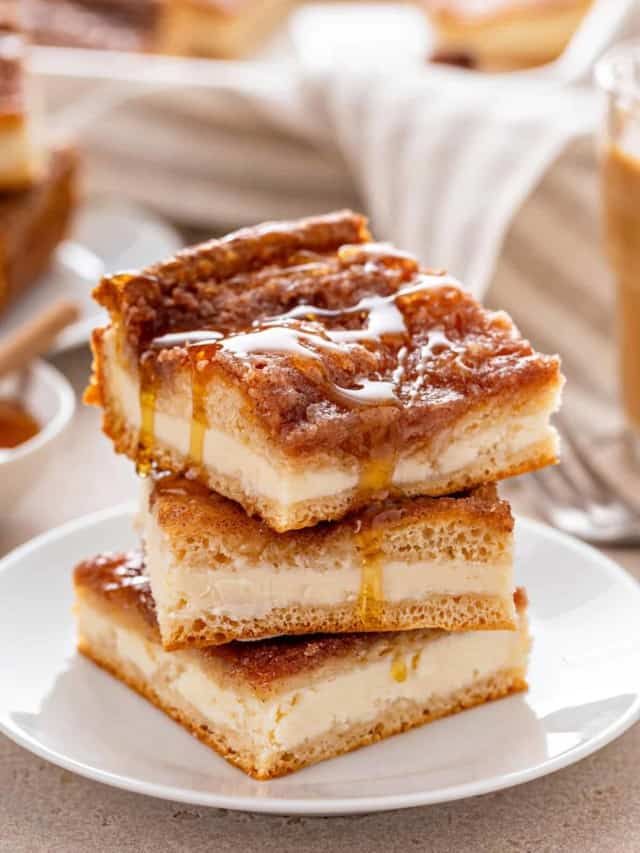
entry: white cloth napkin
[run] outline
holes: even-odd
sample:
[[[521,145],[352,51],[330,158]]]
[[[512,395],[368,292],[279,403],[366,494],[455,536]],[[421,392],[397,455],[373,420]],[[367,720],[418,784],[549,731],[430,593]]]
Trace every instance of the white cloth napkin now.
[[[521,203],[569,140],[592,129],[598,113],[593,91],[574,85],[589,75],[594,58],[638,16],[638,0],[600,0],[560,62],[545,72],[488,77],[438,67],[394,73],[378,71],[314,73],[298,65],[207,65],[207,71],[178,84],[159,87],[151,67],[133,88],[123,67],[100,68],[101,86],[78,75],[47,73],[50,103],[58,130],[79,129],[88,151],[88,185],[91,190],[114,193],[149,205],[174,220],[221,230],[266,219],[295,217],[349,205],[369,213],[375,235],[414,252],[429,266],[447,268],[479,295],[487,288],[506,231]]]

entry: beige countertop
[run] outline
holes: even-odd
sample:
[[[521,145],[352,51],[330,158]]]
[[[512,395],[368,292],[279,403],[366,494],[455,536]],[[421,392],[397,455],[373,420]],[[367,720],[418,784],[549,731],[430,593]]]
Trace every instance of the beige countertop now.
[[[404,853],[413,850],[434,853],[593,853],[638,853],[640,847],[640,728],[638,724],[614,743],[574,766],[526,785],[478,798],[447,804],[384,814],[346,818],[277,818],[187,806],[123,792],[82,778],[44,762],[0,736],[0,853],[127,851],[273,851],[350,851]],[[531,233],[540,237],[545,225],[544,194],[537,192],[512,229],[489,301],[508,309],[541,349],[561,351],[570,381],[567,405],[576,415],[587,409],[591,417],[608,409],[613,395],[610,319],[611,298],[601,284],[607,279],[594,251],[582,258],[589,272],[566,281],[561,270],[549,269],[529,244]],[[130,463],[115,455],[99,431],[99,412],[80,406],[64,448],[43,475],[39,488],[25,499],[11,518],[0,519],[0,555],[31,537],[69,519],[135,497],[136,485]],[[580,212],[593,205],[593,188],[580,179],[591,165],[582,159],[565,171],[577,193],[563,198],[573,208],[592,245],[598,244],[592,219]],[[89,358],[86,348],[60,356],[54,361],[80,392],[88,374]],[[608,552],[640,580],[639,550]],[[517,511],[531,508],[525,479],[508,489]]]

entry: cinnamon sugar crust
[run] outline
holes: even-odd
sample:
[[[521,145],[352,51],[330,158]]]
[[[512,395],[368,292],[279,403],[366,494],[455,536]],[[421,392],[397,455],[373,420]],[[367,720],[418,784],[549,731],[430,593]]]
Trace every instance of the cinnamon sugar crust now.
[[[150,494],[150,508],[155,511],[158,525],[170,535],[195,536],[204,531],[208,537],[224,539],[232,547],[242,548],[243,556],[268,554],[272,548],[283,553],[291,549],[304,553],[314,551],[320,546],[331,548],[332,543],[357,531],[360,535],[367,530],[385,529],[388,533],[428,519],[435,523],[449,519],[464,519],[470,527],[475,523],[482,523],[482,528],[506,536],[513,531],[514,522],[509,504],[499,498],[495,484],[482,486],[457,495],[435,498],[420,496],[413,498],[399,498],[376,501],[336,522],[320,522],[312,527],[278,533],[257,517],[247,515],[239,504],[207,489],[203,484],[179,475],[163,475],[155,481]]]
[[[113,605],[120,611],[125,612],[131,611],[135,615],[140,616],[155,633],[157,629],[155,605],[144,569],[144,558],[141,552],[133,551],[125,553],[110,553],[102,554],[78,564],[74,570],[74,586],[92,591],[96,596]]]
[[[198,654],[222,666],[227,677],[242,681],[260,692],[267,691],[280,680],[315,671],[326,663],[348,657],[354,660],[365,657],[373,642],[386,639],[390,642],[398,635],[382,632],[331,635],[282,636],[248,643],[236,642],[197,650]],[[102,555],[78,564],[74,572],[74,585],[78,592],[88,592],[100,601],[143,622],[153,639],[161,642],[155,614],[155,606],[144,570],[144,561],[140,554],[133,553]],[[513,598],[519,613],[524,613],[527,604],[525,591],[517,590]],[[402,633],[408,637],[437,635],[443,633],[437,629],[417,629]]]
[[[137,273],[104,278],[93,294],[106,309],[123,340],[123,356],[133,373],[152,364],[158,385],[170,387],[190,380],[194,352],[201,385],[232,388],[243,400],[243,413],[290,457],[333,452],[363,459],[412,442],[427,442],[479,404],[525,394],[535,395],[561,383],[558,358],[537,354],[504,313],[487,311],[447,274],[422,269],[414,258],[387,245],[371,243],[365,218],[348,211],[287,223],[266,223],[196,247]],[[102,398],[99,364],[102,332],[94,337],[97,371],[86,399],[94,403]]]

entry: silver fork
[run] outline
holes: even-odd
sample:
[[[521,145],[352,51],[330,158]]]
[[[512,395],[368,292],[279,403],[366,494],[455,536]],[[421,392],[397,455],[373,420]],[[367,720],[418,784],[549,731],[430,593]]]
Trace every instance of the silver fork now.
[[[559,418],[558,423],[563,449],[562,462],[558,465],[529,475],[538,509],[550,524],[572,535],[598,545],[617,546],[640,546],[640,513],[624,496],[615,490],[611,483],[595,466],[579,440],[564,419]]]

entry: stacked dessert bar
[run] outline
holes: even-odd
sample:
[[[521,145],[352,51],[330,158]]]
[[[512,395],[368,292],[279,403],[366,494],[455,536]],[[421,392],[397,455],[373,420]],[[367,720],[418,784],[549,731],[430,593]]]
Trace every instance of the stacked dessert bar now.
[[[479,0],[421,0],[436,35],[436,51],[432,59],[482,71],[497,72],[530,68],[553,62],[561,55],[592,6],[594,0]]]
[[[94,372],[86,399],[104,408],[103,428],[117,450],[133,458],[142,477],[139,553],[101,555],[76,567],[75,578],[80,650],[157,705],[233,763],[257,778],[271,778],[463,709],[525,688],[528,645],[525,592],[513,588],[513,519],[508,504],[499,498],[494,481],[556,461],[556,435],[548,420],[558,403],[562,381],[557,358],[536,354],[503,312],[487,312],[447,273],[423,269],[411,255],[371,240],[365,218],[348,211],[287,223],[266,223],[190,249],[142,271],[105,278],[94,293],[112,321],[93,333]]]
[[[49,264],[54,250],[67,232],[75,197],[76,154],[70,147],[48,148],[35,118],[35,111],[25,74],[25,45],[22,36],[13,26],[13,18],[2,14],[4,7],[0,6],[0,312],[15,298],[36,281]]]
[[[108,50],[135,51],[209,57],[232,58],[244,55],[258,47],[272,29],[283,20],[294,0],[21,0],[24,25],[35,41],[40,44]]]

